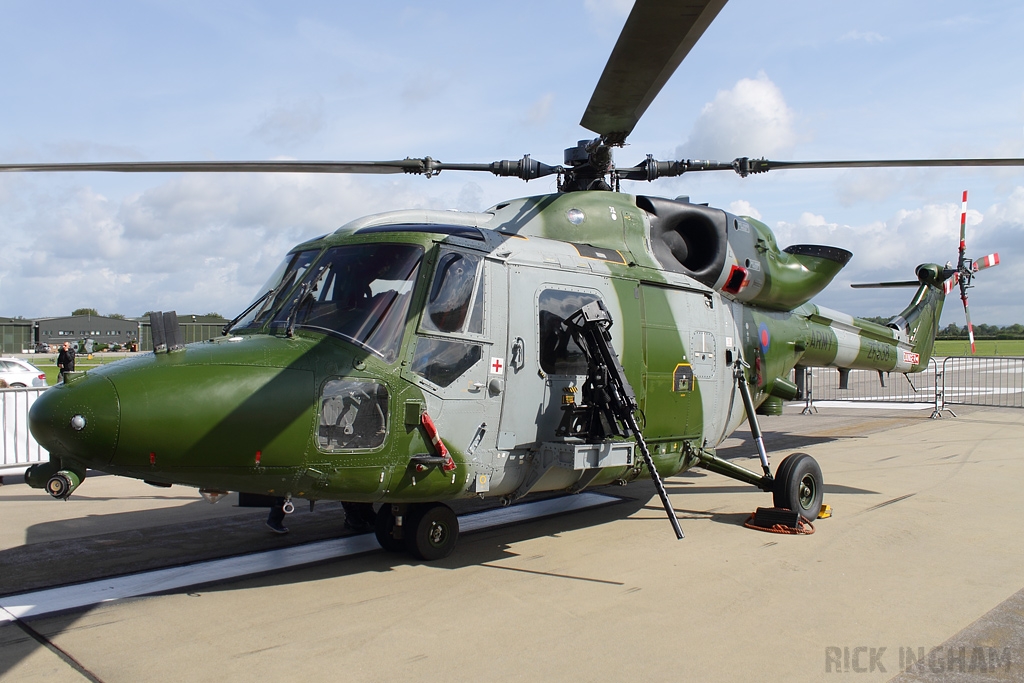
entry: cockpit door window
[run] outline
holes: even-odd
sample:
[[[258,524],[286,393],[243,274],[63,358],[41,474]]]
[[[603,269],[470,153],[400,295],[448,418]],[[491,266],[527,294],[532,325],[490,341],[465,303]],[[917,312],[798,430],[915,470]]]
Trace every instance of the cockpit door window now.
[[[438,260],[421,324],[424,331],[451,334],[483,334],[483,258],[479,255],[444,250]]]
[[[442,247],[435,266],[420,323],[420,334],[410,371],[423,380],[418,380],[421,386],[449,398],[473,398],[483,396],[489,358],[484,350],[491,347],[485,334],[485,317],[486,259],[481,255]]]

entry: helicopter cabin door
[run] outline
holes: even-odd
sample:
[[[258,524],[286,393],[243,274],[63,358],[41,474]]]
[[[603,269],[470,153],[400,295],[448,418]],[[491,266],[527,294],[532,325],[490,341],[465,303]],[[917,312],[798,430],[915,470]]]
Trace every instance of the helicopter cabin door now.
[[[717,293],[667,286],[646,285],[642,288],[644,307],[644,344],[648,367],[645,412],[649,432],[653,438],[681,438],[692,439],[708,435],[704,433],[706,424],[719,425],[725,422],[724,408],[728,408],[726,400],[732,383],[730,343],[731,315]]]
[[[478,452],[494,448],[503,390],[506,304],[504,264],[489,258],[482,253],[456,247],[441,245],[417,331],[416,346],[411,363],[402,373],[423,390],[427,397],[426,410],[445,440],[471,457]]]
[[[497,448],[502,451],[530,449],[544,442],[556,440],[556,431],[563,419],[565,398],[578,390],[586,380],[588,365],[587,358],[565,330],[562,321],[586,305],[600,299],[604,302],[612,316],[612,343],[629,375],[639,377],[640,371],[631,372],[632,365],[640,361],[639,306],[636,283],[582,272],[580,266],[573,271],[540,269],[522,265],[509,265],[508,270],[509,297],[506,389],[499,428]]]

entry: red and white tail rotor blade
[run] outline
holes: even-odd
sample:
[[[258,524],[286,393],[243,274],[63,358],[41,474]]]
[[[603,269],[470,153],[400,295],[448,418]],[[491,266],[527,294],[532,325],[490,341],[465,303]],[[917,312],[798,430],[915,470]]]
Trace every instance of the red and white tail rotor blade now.
[[[959,280],[959,273],[955,272],[943,283],[944,295],[948,295],[953,289],[956,285]]]
[[[994,253],[979,259],[973,260],[973,271],[975,272],[998,265],[1000,261],[998,253]]]
[[[963,191],[960,230],[959,257],[958,264],[958,268],[962,268],[965,261],[965,244],[966,222],[967,200],[967,190]]]
[[[962,296],[967,324],[969,338],[971,349],[971,353],[975,355],[975,341],[973,332],[973,328],[970,317],[967,298],[965,294]]]
[[[963,191],[960,231],[960,235],[959,254],[957,272],[960,291],[964,308],[972,354],[975,354],[975,342],[973,332],[973,326],[970,319],[968,303],[967,291],[973,271],[966,269],[965,248],[966,221],[967,199],[967,191]]]

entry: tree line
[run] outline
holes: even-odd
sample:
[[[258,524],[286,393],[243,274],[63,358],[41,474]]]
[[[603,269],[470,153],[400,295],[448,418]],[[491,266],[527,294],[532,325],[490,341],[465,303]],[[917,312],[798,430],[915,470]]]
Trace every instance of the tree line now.
[[[974,335],[976,339],[1024,339],[1024,325],[1018,323],[1005,326],[991,325],[983,323],[974,325]],[[955,323],[950,323],[936,334],[936,339],[969,339],[968,330],[966,324],[962,325]],[[892,318],[874,316],[862,318],[865,320],[883,325],[887,324]]]
[[[101,317],[97,310],[93,308],[79,308],[71,311],[71,316],[83,316],[88,315]],[[110,313],[102,317],[125,320],[123,319],[127,319],[124,314],[116,313]],[[222,317],[219,313],[213,312],[204,314],[208,317]],[[147,311],[142,317],[146,317],[150,315],[151,311]]]

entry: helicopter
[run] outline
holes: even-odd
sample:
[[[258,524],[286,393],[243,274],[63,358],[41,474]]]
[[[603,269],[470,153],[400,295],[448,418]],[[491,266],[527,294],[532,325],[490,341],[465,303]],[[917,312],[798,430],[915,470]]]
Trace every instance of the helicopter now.
[[[555,176],[557,192],[499,202],[481,213],[401,209],[360,218],[292,248],[247,308],[226,326],[222,338],[182,345],[174,312],[151,314],[155,351],[77,374],[38,397],[29,416],[32,434],[51,456],[25,473],[29,485],[66,500],[93,469],[165,486],[184,483],[213,498],[234,490],[255,502],[283,499],[286,513],[302,498],[378,504],[375,533],[382,547],[435,561],[453,552],[460,532],[452,500],[492,497],[508,505],[533,493],[653,480],[677,538],[683,535],[661,480],[697,466],[770,492],[773,505],[815,520],[822,506],[824,483],[820,467],[808,453],[791,454],[772,471],[757,419],[800,395],[800,370],[819,366],[910,373],[927,368],[952,268],[929,263],[918,266],[912,301],[887,326],[810,303],[853,257],[847,249],[816,244],[779,245],[770,227],[756,218],[678,199],[621,193],[621,180],[650,181],[709,171],[732,171],[744,177],[778,169],[1024,165],[1023,159],[933,159],[864,161],[656,160],[651,154],[634,167],[617,167],[613,157],[726,0],[636,2],[582,118],[581,126],[598,136],[566,148],[561,165],[525,157],[488,163],[448,163],[425,157],[385,161],[121,162],[0,165],[5,172],[189,172],[405,173],[482,172],[526,181]],[[715,449],[746,420],[754,436],[760,472],[720,458]]]

